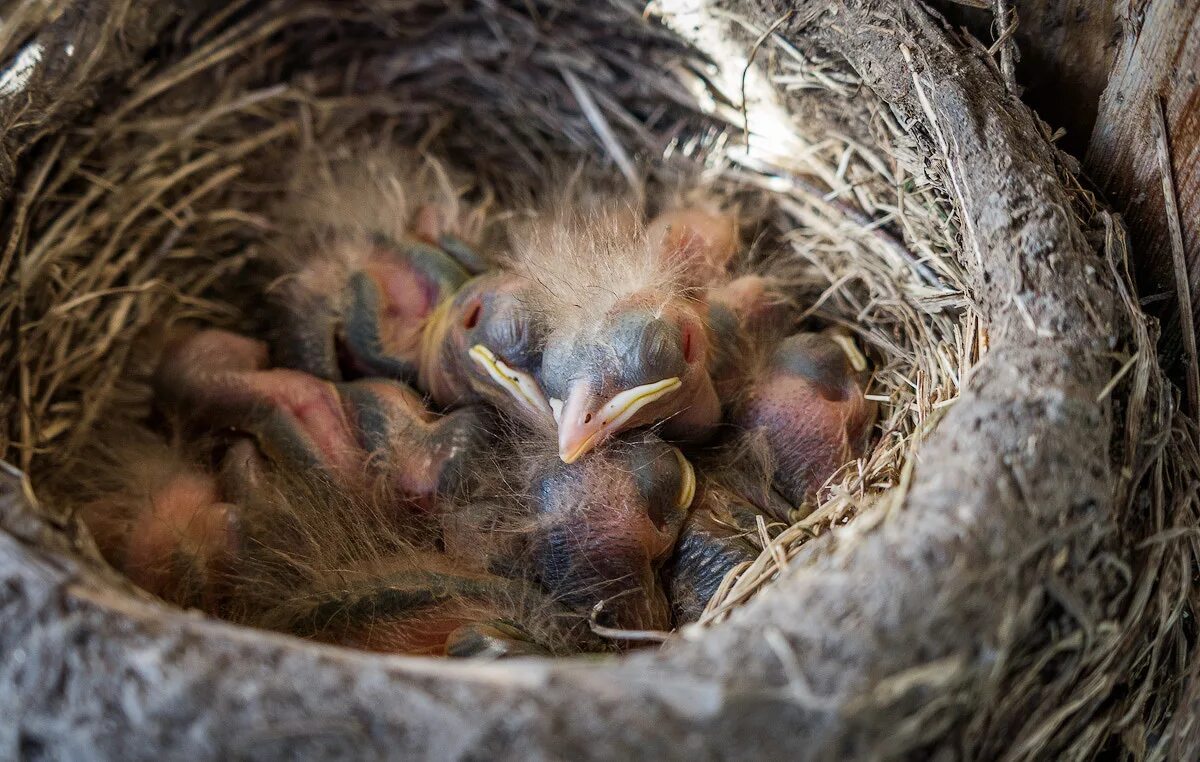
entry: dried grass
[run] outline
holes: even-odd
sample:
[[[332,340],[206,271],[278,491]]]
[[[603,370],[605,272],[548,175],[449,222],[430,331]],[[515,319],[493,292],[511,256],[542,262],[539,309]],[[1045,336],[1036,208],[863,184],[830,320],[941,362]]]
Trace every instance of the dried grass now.
[[[784,156],[749,150],[731,155],[715,169],[727,182],[768,192],[773,208],[770,223],[781,235],[782,251],[764,251],[767,269],[792,273],[809,306],[804,314],[848,330],[875,364],[868,396],[880,404],[879,435],[869,452],[827,482],[816,507],[773,535],[759,560],[732,578],[710,605],[702,624],[714,624],[768,581],[811,540],[867,511],[867,523],[884,520],[888,509],[902,503],[919,440],[935,426],[941,411],[956,400],[961,383],[986,349],[986,334],[963,289],[963,278],[957,258],[960,234],[955,212],[922,168],[923,159],[911,138],[876,99],[860,89],[852,71],[838,69],[836,62],[802,53],[744,19],[734,21],[779,57],[769,81],[791,98],[774,109],[760,103],[745,112],[752,134],[756,115],[769,119],[780,113],[795,113],[795,119],[772,129],[787,129],[791,152]]]

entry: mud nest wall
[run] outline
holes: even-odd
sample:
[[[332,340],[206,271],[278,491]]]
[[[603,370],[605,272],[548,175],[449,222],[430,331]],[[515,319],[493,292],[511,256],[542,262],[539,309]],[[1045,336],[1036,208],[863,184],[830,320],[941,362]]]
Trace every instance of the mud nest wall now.
[[[0,708],[17,721],[0,730],[5,752],[150,756],[342,754],[562,757],[896,756],[942,749],[966,757],[1183,753],[1194,640],[1196,432],[1178,415],[1154,355],[1155,334],[1129,286],[1123,228],[1087,194],[1039,121],[1010,93],[995,61],[915,2],[769,3],[663,2],[650,10],[628,3],[245,2],[210,8],[112,2],[10,3],[3,13],[0,184],[5,204],[0,300],[0,445],[10,465],[0,486]],[[706,620],[657,651],[590,663],[535,661],[483,665],[373,656],[235,627],[169,608],[136,591],[102,563],[77,523],[51,499],[56,481],[105,417],[146,404],[142,387],[126,380],[140,363],[138,333],[169,316],[253,330],[257,261],[273,235],[268,209],[296,155],[336,152],[364,137],[428,149],[470,172],[502,199],[546,188],[546,163],[595,156],[600,171],[667,184],[700,171],[714,183],[765,199],[765,230],[799,272],[796,292],[819,318],[852,329],[879,363],[871,391],[884,407],[877,446],[827,486],[815,511],[766,541],[761,559],[729,580]]]

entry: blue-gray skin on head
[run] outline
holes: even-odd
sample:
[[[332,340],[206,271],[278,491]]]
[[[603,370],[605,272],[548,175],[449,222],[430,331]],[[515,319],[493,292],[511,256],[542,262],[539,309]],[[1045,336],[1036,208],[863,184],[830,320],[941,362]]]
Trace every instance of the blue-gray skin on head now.
[[[540,373],[548,329],[542,313],[535,308],[533,287],[519,277],[501,272],[493,272],[473,279],[462,288],[444,311],[434,316],[430,330],[430,357],[422,361],[421,384],[439,404],[450,405],[483,400],[505,412],[550,423],[551,413],[540,384]]]
[[[595,395],[608,399],[620,391],[667,378],[681,376],[686,369],[681,332],[679,326],[646,310],[630,310],[618,314],[594,331],[572,341],[562,334],[554,335],[545,352],[542,365],[543,383],[549,396],[565,400],[574,384],[580,381],[588,381]]]
[[[835,342],[820,334],[802,333],[790,337],[783,341],[772,355],[770,372],[807,379],[818,390],[824,399],[833,402],[840,402],[852,397],[856,388],[854,382],[854,372],[844,350]]]
[[[464,343],[470,345],[483,344],[490,348],[495,354],[513,367],[535,371],[540,369],[547,330],[545,323],[529,304],[530,296],[511,283],[501,283],[505,276],[498,276],[493,284],[485,286],[486,280],[480,278],[481,288],[466,290],[461,298],[455,299],[455,307],[464,319]]]
[[[670,614],[656,572],[658,565],[670,554],[694,494],[694,472],[678,451],[649,434],[619,442],[592,457],[571,465],[555,460],[545,464],[532,481],[531,492],[537,524],[533,557],[536,575],[556,599],[580,611],[588,611],[597,601],[606,600],[607,621],[616,626],[634,628],[667,628]]]
[[[571,463],[619,432],[662,422],[662,434],[670,440],[698,440],[708,436],[720,421],[720,406],[710,373],[714,352],[712,337],[705,324],[704,307],[679,298],[662,305],[632,304],[614,309],[595,327],[582,330],[561,329],[550,335],[542,365],[542,381],[556,411],[561,459]]]

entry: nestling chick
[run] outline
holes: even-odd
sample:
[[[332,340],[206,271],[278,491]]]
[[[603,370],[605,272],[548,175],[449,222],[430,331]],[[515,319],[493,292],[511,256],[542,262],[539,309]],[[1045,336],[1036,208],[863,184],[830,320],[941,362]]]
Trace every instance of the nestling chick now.
[[[466,241],[482,235],[483,212],[461,204],[461,191],[439,164],[375,151],[349,166],[323,172],[309,166],[299,175],[295,195],[281,210],[286,232],[278,259],[283,275],[270,292],[279,312],[275,349],[277,364],[302,370],[329,380],[340,380],[344,375],[385,377],[414,382],[417,376],[425,321],[472,275],[486,269],[487,263]]]
[[[677,627],[698,620],[728,573],[739,564],[752,562],[762,551],[755,540],[757,509],[712,480],[705,477],[701,482],[693,508],[683,526],[675,550],[662,572]]]
[[[859,378],[842,346],[827,335],[815,333],[799,333],[783,341],[768,355],[764,366],[733,413],[732,422],[744,430],[759,432],[766,441],[774,466],[774,487],[792,506],[799,506],[842,466],[861,452],[867,441],[875,416],[875,404],[865,398]]]
[[[703,208],[675,209],[645,226],[636,210],[607,202],[554,210],[516,235],[514,266],[542,288],[547,322],[553,329],[546,341],[540,376],[558,423],[560,458],[570,464],[621,431],[661,422],[660,432],[671,441],[699,441],[709,436],[721,420],[721,387],[725,375],[732,372],[740,324],[739,316],[719,301],[708,302],[705,290],[724,281],[726,265],[736,249],[736,223],[731,215]]]
[[[695,476],[692,467],[679,450],[646,433],[620,440],[579,463],[565,464],[552,457],[536,470],[531,487],[535,517],[532,560],[538,577],[556,600],[585,613],[603,599],[606,624],[624,629],[667,629],[670,625],[669,607],[656,572],[671,552],[695,494]]]
[[[147,435],[115,435],[106,448],[106,457],[112,461],[105,469],[106,483],[90,485],[101,492],[80,508],[79,515],[90,530],[103,556],[139,587],[170,602],[217,613],[227,592],[228,573],[240,543],[240,511],[222,498],[216,477],[190,462],[165,443]]]
[[[348,375],[384,377],[413,382],[443,408],[484,401],[517,418],[551,421],[552,413],[538,381],[546,330],[543,318],[533,306],[533,286],[511,273],[482,274],[490,265],[467,241],[481,239],[486,217],[484,207],[468,208],[440,165],[370,156],[354,172],[344,170],[326,181],[317,180],[316,203],[306,194],[292,204],[304,217],[295,224],[301,234],[291,246],[308,254],[281,257],[286,274],[273,289],[281,312],[274,350],[284,366],[297,368],[334,381]]]
[[[487,442],[486,412],[479,408],[464,408],[440,417],[426,410],[419,395],[399,382],[373,378],[337,385],[298,371],[266,368],[267,350],[263,343],[221,330],[203,330],[176,340],[168,348],[154,380],[159,400],[184,420],[211,429],[238,432],[254,436],[260,450],[272,461],[292,469],[320,469],[346,487],[368,489],[381,486],[427,510],[436,495],[454,491],[470,473],[468,463]]]
[[[430,319],[423,341],[419,384],[439,405],[448,406],[485,402],[519,420],[524,420],[536,427],[553,425],[553,414],[539,379],[543,352],[549,328],[544,315],[537,307],[538,289],[519,276],[504,272],[494,272],[472,279]]]
[[[482,656],[549,655],[556,645],[539,643],[535,636],[520,624],[536,606],[550,611],[552,605],[526,583],[484,574],[465,573],[437,554],[407,553],[375,566],[330,570],[328,584],[300,590],[263,614],[261,625],[320,640],[377,652],[423,655]]]
[[[432,545],[418,546],[420,529],[392,520],[390,508],[375,495],[348,492],[323,479],[266,464],[244,504],[246,541],[239,560],[232,619],[243,623],[348,646],[389,653],[491,657],[574,652],[587,640],[580,616],[569,614],[528,581],[503,578],[483,570],[471,558],[438,553]]]

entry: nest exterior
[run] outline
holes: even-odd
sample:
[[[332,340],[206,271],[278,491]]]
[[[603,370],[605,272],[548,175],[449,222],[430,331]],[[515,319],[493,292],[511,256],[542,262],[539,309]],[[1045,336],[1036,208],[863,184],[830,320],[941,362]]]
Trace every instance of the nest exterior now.
[[[0,271],[0,432],[0,453],[9,463],[0,487],[0,709],[15,721],[0,729],[2,754],[292,757],[295,753],[531,757],[890,757],[943,751],[953,757],[1174,757],[1191,741],[1195,631],[1197,431],[1179,413],[1155,356],[1155,330],[1137,306],[1120,222],[1098,206],[985,49],[956,35],[918,2],[663,2],[647,11],[633,2],[246,1],[230,3],[8,2],[0,15],[3,230]],[[870,394],[882,407],[877,442],[786,527],[763,528],[761,558],[730,575],[702,621],[656,651],[598,662],[534,661],[481,665],[374,656],[248,630],[173,609],[138,592],[106,566],[54,490],[101,424],[149,404],[136,376],[146,329],[185,317],[253,332],[263,327],[254,296],[274,227],[269,214],[298,156],[343,154],[366,137],[442,156],[502,200],[535,197],[553,185],[545,167],[582,162],[611,178],[668,186],[697,174],[764,209],[763,243],[751,252],[789,270],[813,316],[851,330],[876,364]]]

